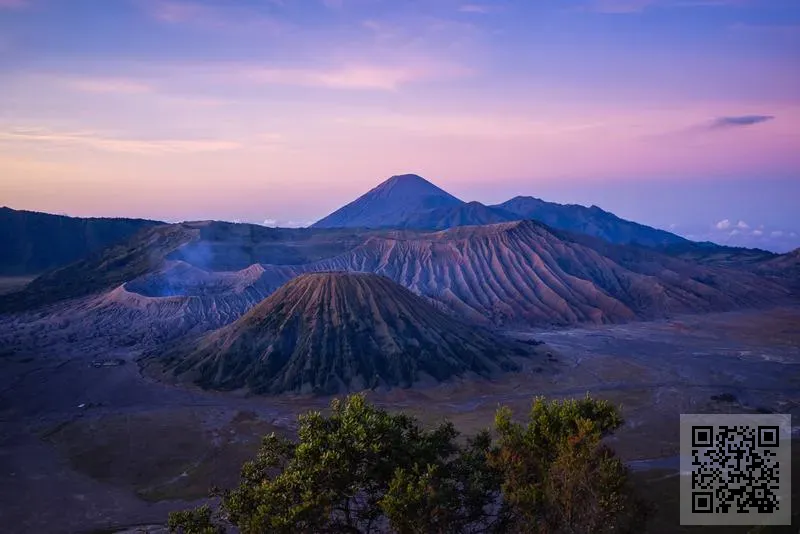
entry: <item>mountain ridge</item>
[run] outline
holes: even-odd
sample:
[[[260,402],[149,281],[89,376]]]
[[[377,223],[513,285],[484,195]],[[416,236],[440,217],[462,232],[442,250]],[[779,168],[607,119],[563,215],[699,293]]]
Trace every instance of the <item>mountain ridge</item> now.
[[[384,276],[414,293],[439,311],[482,327],[508,329],[624,322],[665,318],[680,314],[755,308],[790,302],[799,276],[792,256],[759,269],[743,269],[701,264],[666,255],[654,249],[609,243],[598,238],[556,230],[530,220],[479,226],[465,226],[430,232],[399,230],[363,234],[362,240],[331,250],[329,239],[339,242],[339,231],[303,229],[284,232],[261,227],[249,229],[225,223],[167,225],[152,229],[146,240],[138,237],[70,267],[50,272],[17,294],[0,296],[0,313],[23,312],[18,316],[0,316],[0,320],[24,321],[34,328],[67,338],[71,331],[94,337],[110,336],[126,345],[170,342],[185,335],[199,335],[237,320],[295,277],[317,272],[363,272]],[[308,262],[289,264],[250,263],[254,258],[287,258],[284,248],[294,249],[299,244],[314,245],[302,255]],[[259,253],[253,235],[264,231],[269,248]],[[290,242],[272,241],[277,236]],[[68,323],[71,329],[58,329]]]
[[[505,202],[492,206],[524,218],[537,220],[557,229],[599,237],[613,243],[624,244],[637,244],[651,247],[687,243],[688,240],[675,234],[621,218],[593,204],[589,207],[576,204],[562,204],[550,202],[532,196],[517,196]]]
[[[356,227],[373,228],[399,228],[423,230],[439,230],[459,226],[474,226],[515,220],[534,219],[556,229],[581,233],[602,238],[614,243],[631,244],[654,247],[689,243],[687,239],[666,231],[623,219],[595,205],[588,207],[575,204],[559,204],[528,196],[517,196],[501,204],[486,205],[476,201],[464,202],[418,175],[408,174],[391,177],[358,198],[313,224],[312,228]],[[409,196],[409,191],[416,192]]]
[[[49,270],[67,265],[97,251],[125,240],[144,229],[165,224],[163,222],[144,219],[101,217],[75,217],[23,210],[17,210],[4,206],[0,210],[0,258],[0,276],[23,276],[43,273]]]

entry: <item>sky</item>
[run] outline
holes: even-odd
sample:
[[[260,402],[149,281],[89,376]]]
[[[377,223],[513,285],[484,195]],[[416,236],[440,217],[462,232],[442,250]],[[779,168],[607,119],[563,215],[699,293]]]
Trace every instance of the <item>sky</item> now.
[[[798,0],[225,0],[0,0],[0,206],[82,216],[132,216],[166,220],[217,219],[296,227],[319,219],[394,174],[418,173],[462,199],[493,203],[525,194],[563,203],[596,204],[621,216],[700,240],[783,251],[800,246],[800,8]]]

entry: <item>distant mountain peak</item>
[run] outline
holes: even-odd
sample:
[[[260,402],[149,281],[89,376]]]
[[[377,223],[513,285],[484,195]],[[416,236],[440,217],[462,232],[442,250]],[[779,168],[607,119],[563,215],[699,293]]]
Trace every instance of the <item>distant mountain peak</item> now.
[[[374,188],[369,193],[402,190],[410,191],[416,194],[423,195],[428,194],[456,198],[421,176],[414,174],[401,174],[392,176]]]
[[[410,182],[423,182],[427,184],[433,185],[433,184],[421,176],[413,173],[407,173],[405,174],[394,175],[387,179],[384,183]]]
[[[357,199],[312,225],[317,228],[405,228],[438,230],[463,226],[476,226],[525,219],[535,220],[551,228],[598,237],[613,243],[656,246],[686,243],[685,239],[672,233],[625,220],[595,205],[562,204],[550,202],[535,197],[519,195],[502,204],[487,206],[477,202],[465,203],[417,174],[407,173],[392,176]]]
[[[535,197],[527,195],[518,195],[507,201],[507,203],[519,201],[529,201],[544,202],[543,200],[537,197]]]
[[[416,174],[403,174],[392,176],[360,197],[312,225],[318,228],[353,227],[380,228],[400,225],[412,213],[439,208],[460,206],[464,202]]]

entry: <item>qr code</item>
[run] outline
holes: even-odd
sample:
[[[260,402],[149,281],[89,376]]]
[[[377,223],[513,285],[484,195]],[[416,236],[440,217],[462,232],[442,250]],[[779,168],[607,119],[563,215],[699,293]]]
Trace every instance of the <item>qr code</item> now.
[[[767,414],[683,414],[681,420],[681,525],[791,525],[791,419],[789,415]]]

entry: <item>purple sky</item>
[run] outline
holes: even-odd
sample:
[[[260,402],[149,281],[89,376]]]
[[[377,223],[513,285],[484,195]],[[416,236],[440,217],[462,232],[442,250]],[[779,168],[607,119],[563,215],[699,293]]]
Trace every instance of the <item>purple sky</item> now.
[[[475,2],[452,0],[113,0],[0,0],[0,205],[75,215],[125,215],[172,220],[210,218],[276,224],[301,224],[320,218],[393,174],[415,171],[463,199],[495,203],[521,193],[555,201],[595,204],[623,216],[699,239],[784,250],[800,246],[800,5],[797,0],[558,0]]]

